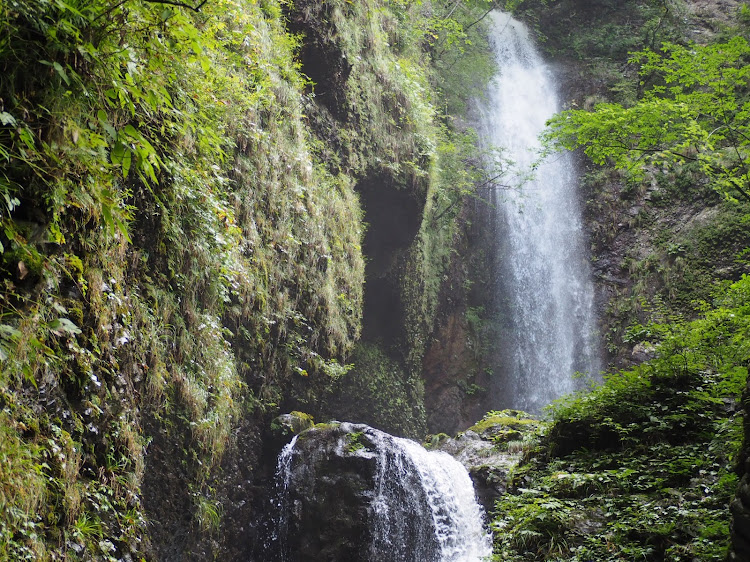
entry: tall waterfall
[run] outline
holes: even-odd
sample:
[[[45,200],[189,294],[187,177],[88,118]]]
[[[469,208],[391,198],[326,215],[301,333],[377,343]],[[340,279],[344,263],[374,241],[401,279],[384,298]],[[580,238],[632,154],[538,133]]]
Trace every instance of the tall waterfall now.
[[[503,149],[503,156],[511,161],[512,177],[504,177],[502,183],[520,188],[498,190],[495,195],[496,225],[500,256],[497,270],[499,311],[504,318],[504,332],[500,343],[506,379],[496,391],[503,406],[536,412],[556,398],[576,389],[575,372],[598,375],[598,344],[593,307],[593,288],[582,229],[581,212],[577,198],[577,177],[572,159],[568,154],[553,155],[537,168],[532,170],[540,146],[538,138],[547,121],[559,108],[555,76],[539,55],[525,25],[506,14],[493,13],[493,45],[500,73],[492,83],[483,113],[484,139],[488,145]]]
[[[285,562],[293,560],[358,560],[365,562],[480,562],[492,554],[490,535],[484,530],[482,509],[477,503],[472,482],[464,466],[446,453],[428,451],[415,442],[396,437],[364,425],[342,423],[331,429],[310,429],[284,448],[279,456],[276,479],[279,495],[274,504],[278,510],[272,539],[277,545],[271,558]],[[323,545],[314,545],[321,529],[325,532],[332,527],[320,517],[330,517],[336,526],[333,536],[322,539]],[[336,543],[345,543],[353,535],[355,544],[339,548]]]

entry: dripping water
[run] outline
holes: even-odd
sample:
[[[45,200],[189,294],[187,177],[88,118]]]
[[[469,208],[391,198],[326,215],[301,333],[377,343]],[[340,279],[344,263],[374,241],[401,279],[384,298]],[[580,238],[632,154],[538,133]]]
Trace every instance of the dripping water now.
[[[539,55],[526,27],[506,14],[494,12],[492,42],[500,73],[491,84],[482,118],[484,141],[492,147],[502,147],[504,157],[511,162],[512,176],[504,178],[504,183],[520,187],[496,192],[494,199],[499,258],[497,266],[498,309],[503,321],[500,365],[506,375],[495,390],[497,400],[501,405],[537,413],[552,400],[577,389],[576,372],[597,376],[599,370],[598,347],[593,306],[594,290],[586,251],[577,192],[577,177],[571,155],[555,154],[534,169],[540,147],[538,137],[550,117],[560,109],[554,74]]]

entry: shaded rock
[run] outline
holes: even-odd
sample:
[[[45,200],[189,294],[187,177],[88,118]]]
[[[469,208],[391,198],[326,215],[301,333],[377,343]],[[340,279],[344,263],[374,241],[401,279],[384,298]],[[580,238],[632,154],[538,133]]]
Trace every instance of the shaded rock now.
[[[278,451],[296,435],[307,429],[313,427],[314,423],[313,417],[307,413],[296,411],[278,416],[271,423],[271,437],[275,450]]]
[[[520,460],[524,451],[535,443],[532,436],[541,422],[524,412],[513,410],[489,412],[484,418],[469,429],[452,438],[444,434],[427,436],[426,447],[449,453],[466,467],[474,483],[479,502],[488,512],[494,509],[495,500],[507,491],[509,474]]]
[[[631,355],[632,359],[638,363],[648,361],[656,357],[656,348],[651,344],[647,342],[643,342],[635,345],[632,351]]]
[[[379,475],[384,463],[395,463],[392,467],[400,477],[394,482],[404,501],[388,506],[390,520],[407,523],[391,529],[390,539],[398,548],[389,561],[410,560],[413,552],[437,554],[438,545],[431,530],[423,529],[424,514],[430,513],[427,498],[419,484],[419,473],[411,467],[398,465],[404,461],[388,449],[387,440],[393,438],[366,425],[333,422],[315,427],[301,433],[290,452],[289,469],[286,475],[286,489],[281,508],[287,515],[280,523],[279,542],[287,551],[281,554],[282,560],[345,562],[354,560],[375,562],[373,552],[383,551],[372,544],[376,539],[377,510],[383,508],[373,501],[380,483]]]
[[[469,471],[472,481],[474,482],[478,500],[488,513],[494,508],[495,501],[507,491],[509,473],[519,458],[514,456],[512,464],[501,466],[493,465],[489,465],[472,466]],[[512,459],[509,455],[507,459]]]

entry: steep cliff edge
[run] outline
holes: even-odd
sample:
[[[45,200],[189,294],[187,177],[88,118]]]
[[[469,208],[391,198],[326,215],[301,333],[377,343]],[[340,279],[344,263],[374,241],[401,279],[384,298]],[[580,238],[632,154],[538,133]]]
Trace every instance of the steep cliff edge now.
[[[347,397],[348,357],[360,335],[363,305],[375,319],[367,328],[399,367],[396,377],[403,387],[393,423],[400,432],[418,432],[424,423],[414,344],[430,329],[436,289],[449,256],[453,205],[460,194],[448,174],[463,158],[435,108],[438,99],[425,54],[444,48],[446,29],[430,30],[450,13],[444,3],[215,1],[192,4],[135,1],[116,3],[10,2],[0,7],[0,121],[1,269],[0,310],[0,504],[0,556],[12,559],[248,559],[256,542],[276,453],[266,432],[270,421],[283,408],[332,413],[331,392]],[[376,315],[393,300],[393,314],[380,322]],[[428,220],[438,214],[446,229],[439,234]],[[454,26],[450,41],[465,40]],[[362,294],[365,274],[373,291]],[[372,256],[366,271],[363,249]],[[384,333],[398,344],[382,343]]]

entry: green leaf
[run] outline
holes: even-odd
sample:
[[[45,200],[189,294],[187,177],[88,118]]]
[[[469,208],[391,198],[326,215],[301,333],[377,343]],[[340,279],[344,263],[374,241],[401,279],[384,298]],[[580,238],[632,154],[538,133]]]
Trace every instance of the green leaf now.
[[[125,154],[128,149],[122,142],[116,142],[111,150],[110,157],[113,164],[117,165],[122,163]]]
[[[131,166],[132,160],[132,152],[128,149],[124,154],[122,160],[122,168],[123,178],[127,178]]]
[[[53,62],[53,67],[67,85],[70,85],[70,80],[64,68],[57,62]]]
[[[101,209],[103,218],[106,226],[107,226],[108,230],[113,231],[115,230],[114,223],[111,210],[111,205],[103,204]]]
[[[15,126],[17,122],[15,118],[10,114],[6,112],[0,112],[0,124],[6,126]]]
[[[123,130],[125,134],[129,136],[134,138],[138,138],[141,136],[136,128],[132,125],[129,124],[125,126]]]
[[[18,129],[18,133],[21,140],[26,146],[30,150],[34,150],[35,146],[34,139],[32,132],[26,127],[21,127],[23,128]]]
[[[97,111],[97,117],[102,127],[107,134],[111,139],[117,139],[117,133],[115,129],[109,123],[107,113],[101,109]]]
[[[55,335],[62,336],[63,334],[67,334],[76,335],[81,333],[81,329],[69,319],[60,317],[56,319],[49,323],[48,327]]]

